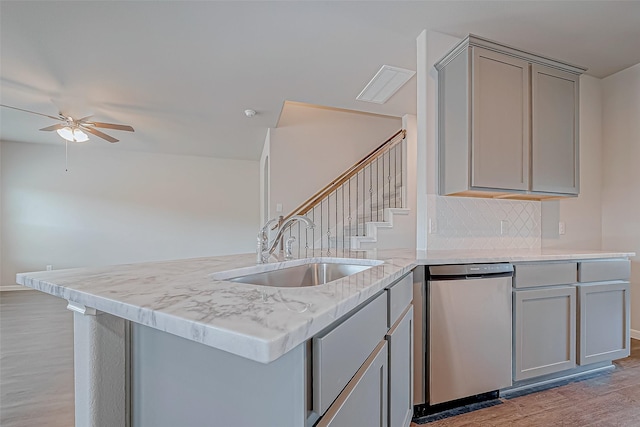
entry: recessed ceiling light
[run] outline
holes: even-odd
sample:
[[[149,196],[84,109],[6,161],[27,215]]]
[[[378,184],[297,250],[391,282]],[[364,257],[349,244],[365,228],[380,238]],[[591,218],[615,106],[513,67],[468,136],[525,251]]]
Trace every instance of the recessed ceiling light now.
[[[415,75],[415,71],[387,65],[383,65],[373,78],[356,98],[358,100],[381,104],[385,103],[394,93]]]

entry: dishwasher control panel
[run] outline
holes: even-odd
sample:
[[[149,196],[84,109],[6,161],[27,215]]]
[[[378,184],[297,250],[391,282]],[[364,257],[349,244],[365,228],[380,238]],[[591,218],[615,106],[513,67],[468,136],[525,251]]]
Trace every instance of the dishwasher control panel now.
[[[429,266],[429,277],[466,277],[481,276],[504,275],[512,275],[514,270],[513,265],[508,263],[497,263],[493,264],[474,264],[452,265],[443,265]]]

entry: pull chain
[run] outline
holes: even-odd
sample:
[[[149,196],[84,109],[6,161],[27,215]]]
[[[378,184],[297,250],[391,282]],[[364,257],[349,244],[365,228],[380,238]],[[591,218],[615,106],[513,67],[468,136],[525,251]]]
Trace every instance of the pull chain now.
[[[65,171],[68,172],[68,142],[69,141],[65,140]]]

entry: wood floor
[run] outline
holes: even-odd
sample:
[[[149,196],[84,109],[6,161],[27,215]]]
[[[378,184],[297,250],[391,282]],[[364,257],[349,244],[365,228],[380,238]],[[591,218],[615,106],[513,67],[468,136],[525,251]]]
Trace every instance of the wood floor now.
[[[585,380],[511,399],[502,399],[502,404],[430,423],[423,425],[430,427],[475,427],[559,426],[640,427],[640,341],[632,340],[631,356],[614,362],[616,369]],[[419,427],[412,423],[410,427]]]
[[[66,301],[35,291],[0,291],[0,427],[32,427],[36,426],[59,427],[72,427],[74,423],[73,340],[73,315],[66,307]]]

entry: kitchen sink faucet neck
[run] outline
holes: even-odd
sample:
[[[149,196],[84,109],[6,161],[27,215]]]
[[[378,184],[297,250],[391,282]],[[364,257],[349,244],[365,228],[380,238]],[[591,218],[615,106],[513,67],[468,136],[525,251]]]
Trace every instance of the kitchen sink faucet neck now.
[[[269,257],[276,250],[283,238],[284,232],[294,223],[298,221],[304,222],[307,228],[314,228],[315,224],[308,217],[301,215],[294,215],[289,218],[280,224],[275,237],[271,242],[269,242],[268,235],[269,229],[273,224],[278,222],[278,220],[274,219],[269,220],[261,229],[258,234],[257,260],[258,264],[267,263]],[[290,245],[294,242],[288,239],[287,258],[292,258]]]

